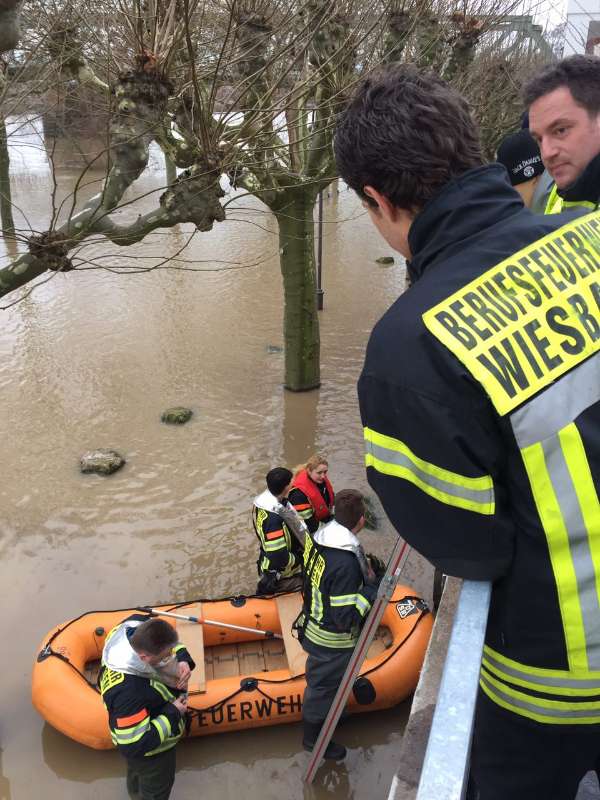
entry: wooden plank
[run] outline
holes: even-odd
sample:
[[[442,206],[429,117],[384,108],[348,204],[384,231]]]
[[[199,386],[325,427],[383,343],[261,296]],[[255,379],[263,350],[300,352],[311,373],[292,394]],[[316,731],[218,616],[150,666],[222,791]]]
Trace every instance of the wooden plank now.
[[[189,691],[206,692],[206,681],[205,658],[203,632],[203,625],[185,621],[178,621],[177,625],[177,629],[181,643],[183,643],[190,654],[196,665],[191,675],[188,687]],[[185,607],[184,613],[187,615],[201,617],[202,613],[201,603],[198,603],[193,605]]]
[[[266,669],[268,671],[282,670],[287,669],[288,665],[283,641],[278,639],[264,639],[262,643]]]
[[[238,654],[241,676],[251,676],[255,674],[266,670],[265,658],[262,646],[262,641],[258,640],[253,642],[237,643]]]
[[[212,647],[206,647],[205,650],[205,657],[204,661],[205,667],[205,678],[207,683],[214,678]]]
[[[302,595],[298,592],[275,597],[278,610],[286,655],[291,676],[296,677],[304,673],[307,655],[300,643],[292,633],[292,624],[298,616],[302,607]]]
[[[217,645],[212,649],[213,661],[213,671],[215,679],[237,676],[240,674],[240,666],[238,657],[236,644]]]

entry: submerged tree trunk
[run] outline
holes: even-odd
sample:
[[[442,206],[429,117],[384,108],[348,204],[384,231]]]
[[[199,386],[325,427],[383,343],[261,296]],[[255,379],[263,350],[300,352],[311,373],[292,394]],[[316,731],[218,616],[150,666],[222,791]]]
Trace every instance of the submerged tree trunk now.
[[[10,180],[9,172],[10,168],[6,127],[4,119],[0,112],[0,226],[4,237],[14,237],[15,229],[12,208]]]
[[[316,277],[314,247],[314,228],[313,211],[315,200],[314,191],[303,191],[298,188],[293,194],[293,198],[273,209],[279,226],[280,265],[283,278],[284,296],[285,387],[292,391],[304,391],[320,387],[320,342],[316,292]]]

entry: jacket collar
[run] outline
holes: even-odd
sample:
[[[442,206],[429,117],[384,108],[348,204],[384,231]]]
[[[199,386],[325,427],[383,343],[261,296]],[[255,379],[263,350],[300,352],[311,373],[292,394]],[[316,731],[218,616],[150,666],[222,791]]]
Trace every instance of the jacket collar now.
[[[490,164],[472,169],[447,184],[418,214],[410,227],[408,239],[412,257],[408,267],[412,283],[419,279],[427,267],[439,257],[447,255],[449,250],[462,247],[468,239],[477,235],[501,221],[523,210],[523,204],[519,195],[511,186],[505,168],[499,164]]]
[[[597,205],[600,199],[600,153],[592,159],[576,181],[574,183],[562,190],[557,190],[558,195],[568,202],[591,202]]]

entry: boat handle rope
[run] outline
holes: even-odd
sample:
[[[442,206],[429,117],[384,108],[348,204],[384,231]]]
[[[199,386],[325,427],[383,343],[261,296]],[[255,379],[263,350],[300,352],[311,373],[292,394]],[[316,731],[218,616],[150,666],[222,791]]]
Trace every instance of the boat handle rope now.
[[[88,611],[71,620],[55,631],[37,656],[37,660],[41,661],[48,657],[53,656],[58,658],[65,663],[79,675],[96,693],[100,694],[98,687],[93,683],[71,662],[69,658],[54,650],[51,645],[55,638],[74,623],[91,614],[131,611],[131,608],[106,611]],[[288,682],[289,679],[276,680],[263,678],[259,679],[251,678],[244,678],[239,689],[228,696],[207,707],[199,709],[191,708],[187,710],[187,715],[191,718],[220,709],[225,704],[242,692],[249,691],[248,682],[253,680],[252,689],[257,691],[266,698],[274,702],[274,699],[260,688],[259,683],[275,685]],[[399,603],[405,600],[418,600],[422,606],[419,610],[419,615],[411,629],[404,638],[387,656],[381,663],[361,675],[364,677],[379,669],[391,659],[413,634],[421,620],[430,612],[427,606],[421,598],[413,596],[405,596],[398,600],[390,600],[389,603]],[[172,607],[177,608],[185,605],[203,601],[187,601]],[[190,696],[197,696],[202,692],[190,692]],[[303,677],[303,673],[297,677]]]

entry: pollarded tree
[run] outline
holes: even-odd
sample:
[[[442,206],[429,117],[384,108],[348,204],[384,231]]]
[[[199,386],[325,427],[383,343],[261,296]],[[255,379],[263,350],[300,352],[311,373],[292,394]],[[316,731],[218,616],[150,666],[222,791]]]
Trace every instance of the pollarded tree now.
[[[317,195],[336,175],[332,149],[335,118],[359,76],[384,60],[407,60],[434,67],[481,104],[482,53],[489,64],[494,42],[488,33],[513,10],[514,0],[391,0],[208,0],[97,0],[88,6],[84,0],[54,0],[49,4],[27,0],[26,38],[48,55],[44,72],[59,86],[67,80],[86,86],[107,104],[110,164],[101,192],[78,208],[75,196],[66,220],[53,211],[53,223],[45,233],[21,237],[27,249],[0,272],[0,297],[50,270],[72,270],[69,253],[91,237],[101,235],[120,247],[136,243],[158,228],[168,228],[180,222],[192,222],[200,232],[225,218],[219,175],[227,172],[233,185],[258,197],[277,218],[284,293],[285,385],[292,390],[312,389],[320,384],[320,350],[315,278],[313,209]],[[129,224],[120,224],[114,214],[147,166],[151,142],[157,142],[173,164],[184,171],[170,179],[155,208]],[[509,70],[492,72],[496,107],[507,84],[514,93]]]

